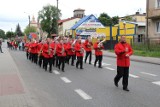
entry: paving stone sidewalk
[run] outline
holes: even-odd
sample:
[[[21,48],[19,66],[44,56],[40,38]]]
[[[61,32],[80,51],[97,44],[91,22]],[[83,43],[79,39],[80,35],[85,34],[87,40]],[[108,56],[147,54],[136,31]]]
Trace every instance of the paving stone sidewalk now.
[[[3,48],[3,52],[5,53],[0,53],[0,107],[40,107],[36,101],[34,99],[35,97],[29,92],[25,86],[25,84],[22,79],[16,64],[15,63],[10,54],[8,49],[7,48]]]

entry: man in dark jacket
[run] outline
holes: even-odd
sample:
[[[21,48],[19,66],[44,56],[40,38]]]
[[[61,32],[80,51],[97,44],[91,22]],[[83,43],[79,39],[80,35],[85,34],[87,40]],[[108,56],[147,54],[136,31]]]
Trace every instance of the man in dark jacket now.
[[[1,53],[3,53],[2,50],[2,46],[1,48],[2,44],[2,39],[0,39],[0,49]]]
[[[126,38],[125,36],[121,36],[121,39],[119,43],[115,45],[115,50],[114,48],[115,52],[116,56],[117,54],[117,74],[115,78],[114,79],[114,83],[118,88],[118,83],[121,78],[123,77],[122,83],[123,85],[123,90],[125,91],[129,91],[128,86],[129,71],[130,61],[130,56],[131,56],[133,52],[131,46],[127,43],[126,42]]]

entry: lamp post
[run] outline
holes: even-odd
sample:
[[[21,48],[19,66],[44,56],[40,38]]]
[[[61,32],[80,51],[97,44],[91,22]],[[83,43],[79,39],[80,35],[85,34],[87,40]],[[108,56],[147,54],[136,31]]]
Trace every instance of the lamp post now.
[[[148,44],[149,44],[148,31],[148,24],[149,26],[148,22],[148,18],[149,14],[148,16],[149,12],[149,0],[147,0],[146,7],[146,15],[147,13],[146,20],[146,37],[147,41],[146,39],[147,43],[147,45],[149,48]]]
[[[60,0],[57,0],[57,26],[56,31],[57,29],[57,36],[59,34],[58,29],[58,1]]]
[[[30,27],[30,15],[28,15],[29,22],[28,26],[29,24],[29,29]],[[27,14],[29,13],[23,12]]]
[[[124,26],[124,36],[126,36],[126,22],[124,20],[123,24]]]

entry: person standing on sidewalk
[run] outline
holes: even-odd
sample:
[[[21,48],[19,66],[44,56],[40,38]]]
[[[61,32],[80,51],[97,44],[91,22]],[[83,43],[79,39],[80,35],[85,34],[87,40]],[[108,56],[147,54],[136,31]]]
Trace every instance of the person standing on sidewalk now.
[[[1,45],[2,47],[2,39],[0,39],[0,49],[1,53],[3,53],[2,49]]]
[[[118,87],[118,83],[121,78],[123,77],[122,83],[123,85],[123,90],[125,91],[129,91],[128,86],[129,71],[130,61],[130,56],[132,55],[133,51],[130,45],[126,42],[126,38],[125,36],[121,36],[120,42],[117,44],[116,44],[114,49],[115,53],[117,56],[117,74],[114,79],[114,83],[116,87]]]

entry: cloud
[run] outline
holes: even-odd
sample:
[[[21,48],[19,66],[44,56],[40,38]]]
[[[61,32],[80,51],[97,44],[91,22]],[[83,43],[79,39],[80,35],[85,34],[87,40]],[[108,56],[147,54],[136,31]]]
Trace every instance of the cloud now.
[[[86,15],[93,14],[99,16],[100,13],[105,12],[109,14],[107,15],[114,16],[123,16],[129,14],[134,14],[137,10],[141,8],[143,13],[144,11],[145,13],[146,1],[147,0],[97,0],[59,0],[59,9],[61,10],[62,14],[62,19],[72,17],[73,15],[73,10],[79,8],[85,9],[86,11],[85,10]],[[37,17],[38,15],[38,11],[42,9],[44,5],[51,4],[56,6],[56,1],[58,0],[40,0],[42,1],[36,0],[2,0],[0,4],[0,28],[2,28],[10,30],[12,26],[12,29],[14,29],[19,22],[22,28],[26,28],[24,27],[27,26],[28,22],[28,15]],[[14,27],[13,25],[14,23]]]

